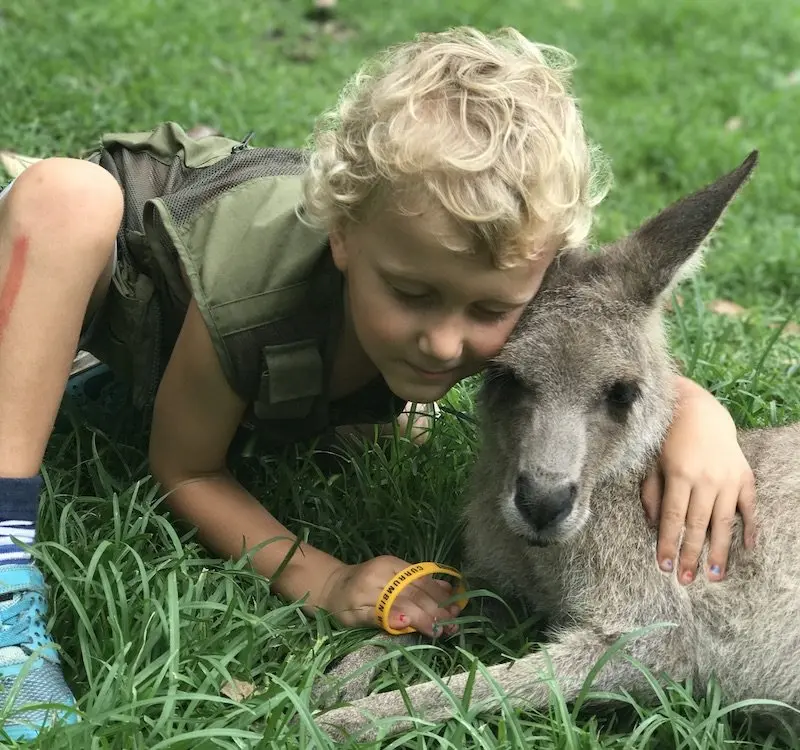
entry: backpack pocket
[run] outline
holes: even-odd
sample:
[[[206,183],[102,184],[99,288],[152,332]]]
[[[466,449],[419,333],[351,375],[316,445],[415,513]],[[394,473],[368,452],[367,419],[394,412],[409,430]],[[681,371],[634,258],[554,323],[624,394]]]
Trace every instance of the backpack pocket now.
[[[151,408],[162,372],[161,358],[163,322],[160,302],[152,279],[132,264],[127,253],[118,245],[117,265],[105,300],[97,315],[90,339],[84,348],[109,366],[114,373],[130,385],[133,404],[137,409],[144,410]],[[135,238],[127,237],[128,243]]]

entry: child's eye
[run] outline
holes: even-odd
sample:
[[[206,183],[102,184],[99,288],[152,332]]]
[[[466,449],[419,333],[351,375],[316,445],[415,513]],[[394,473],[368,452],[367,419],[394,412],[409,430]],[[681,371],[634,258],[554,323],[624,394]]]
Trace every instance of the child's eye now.
[[[500,311],[496,310],[491,310],[484,308],[473,308],[473,315],[476,319],[489,322],[499,322],[507,318],[511,314],[512,310],[504,310]]]
[[[428,292],[412,292],[400,289],[390,285],[390,288],[395,297],[405,304],[414,305],[422,305],[427,304],[432,300],[432,295]]]

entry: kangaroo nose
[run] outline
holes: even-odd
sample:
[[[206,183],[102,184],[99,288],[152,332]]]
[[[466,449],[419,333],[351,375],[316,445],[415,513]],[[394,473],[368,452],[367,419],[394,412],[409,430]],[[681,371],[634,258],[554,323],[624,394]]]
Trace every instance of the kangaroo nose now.
[[[571,512],[577,489],[575,483],[568,483],[556,486],[546,485],[538,481],[528,474],[523,473],[518,476],[516,484],[515,504],[522,515],[535,531],[542,531],[564,519]]]

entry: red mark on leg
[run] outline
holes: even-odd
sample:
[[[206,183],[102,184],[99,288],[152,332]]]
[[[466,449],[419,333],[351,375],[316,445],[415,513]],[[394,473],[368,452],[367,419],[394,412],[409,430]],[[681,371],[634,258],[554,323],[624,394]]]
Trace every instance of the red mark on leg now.
[[[1,341],[15,302],[20,290],[27,260],[28,246],[29,242],[27,236],[23,235],[14,240],[12,246],[11,259],[3,285],[0,291],[0,341]]]

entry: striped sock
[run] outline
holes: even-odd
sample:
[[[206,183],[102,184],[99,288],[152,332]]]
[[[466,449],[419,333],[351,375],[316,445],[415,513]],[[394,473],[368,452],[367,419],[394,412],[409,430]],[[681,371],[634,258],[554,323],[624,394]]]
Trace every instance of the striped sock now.
[[[32,544],[35,539],[39,494],[42,484],[41,474],[27,478],[0,478],[0,565],[25,565],[31,562],[30,555],[13,541],[12,536],[24,544]]]
[[[31,559],[29,553],[15,543],[15,539],[26,544],[32,544],[35,540],[35,524],[27,521],[5,520],[0,522],[0,565],[10,565],[29,564]]]

